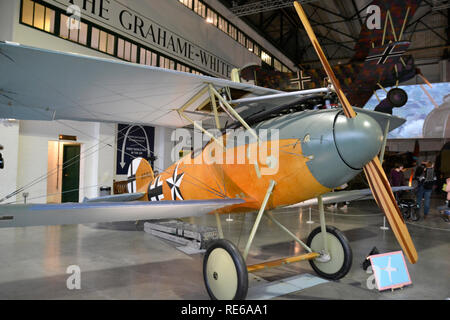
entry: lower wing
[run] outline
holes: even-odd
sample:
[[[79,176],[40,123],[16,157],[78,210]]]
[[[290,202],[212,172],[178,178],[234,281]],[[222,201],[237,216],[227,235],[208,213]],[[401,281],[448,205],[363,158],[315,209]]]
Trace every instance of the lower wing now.
[[[370,189],[361,189],[359,190],[342,191],[327,193],[322,196],[323,202],[324,204],[337,203],[349,201],[357,201],[362,200],[373,199],[372,193]],[[318,199],[314,198],[289,206],[289,208],[300,207],[307,207],[319,204],[318,203]],[[393,192],[405,191],[414,189],[413,187],[405,186],[400,187],[392,187]]]
[[[10,205],[4,205],[0,206],[0,228],[38,226],[94,223],[105,222],[132,221],[154,219],[167,219],[200,216],[225,207],[243,203],[243,199],[214,199],[212,200],[163,201],[155,202],[95,202],[52,204]]]

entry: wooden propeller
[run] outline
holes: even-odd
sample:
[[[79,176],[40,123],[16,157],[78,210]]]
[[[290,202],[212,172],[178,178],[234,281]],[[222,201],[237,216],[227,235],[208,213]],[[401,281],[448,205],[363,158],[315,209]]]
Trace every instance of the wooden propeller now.
[[[374,197],[378,205],[385,214],[392,229],[398,241],[409,261],[414,264],[418,261],[418,256],[417,252],[397,204],[388,180],[379,160],[376,156],[372,161],[365,165],[364,170]],[[355,117],[356,113],[343,92],[341,86],[332,69],[326,57],[310,24],[307,16],[301,5],[295,0],[294,5],[297,12],[313,45],[342,105],[345,115],[349,118]]]

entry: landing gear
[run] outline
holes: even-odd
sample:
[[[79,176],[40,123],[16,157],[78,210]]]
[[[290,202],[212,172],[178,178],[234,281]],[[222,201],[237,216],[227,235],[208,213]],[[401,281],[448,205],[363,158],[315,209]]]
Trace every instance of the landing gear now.
[[[352,263],[352,251],[348,241],[344,234],[336,228],[331,226],[326,226],[326,233],[327,245],[324,245],[324,238],[321,227],[314,229],[309,236],[306,244],[311,248],[313,252],[318,252],[322,254],[317,258],[309,261],[312,267],[317,274],[324,278],[332,280],[337,280],[343,278],[350,270]],[[323,250],[326,246],[328,250]]]
[[[387,97],[388,100],[393,107],[400,107],[404,106],[407,102],[408,100],[408,96],[406,92],[402,89],[398,88],[393,88],[388,92]]]
[[[242,300],[246,298],[248,287],[248,276],[247,267],[245,262],[237,247],[227,240],[221,239],[211,243],[206,252],[203,263],[203,275],[206,288],[211,299],[216,300]]]

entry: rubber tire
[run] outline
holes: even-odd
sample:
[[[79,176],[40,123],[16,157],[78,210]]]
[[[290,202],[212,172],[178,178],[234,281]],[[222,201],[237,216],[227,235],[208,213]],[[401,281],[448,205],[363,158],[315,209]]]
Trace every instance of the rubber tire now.
[[[394,88],[390,90],[387,95],[388,100],[393,107],[402,107],[406,104],[408,100],[408,96],[405,90],[404,90],[400,88]],[[402,97],[398,100],[394,97],[398,96]]]
[[[411,209],[409,208],[402,208],[401,210],[403,218],[405,219],[403,220],[406,220],[410,218],[411,218]]]
[[[324,272],[318,268],[315,264],[314,259],[309,261],[310,265],[317,274],[322,277],[331,280],[338,280],[344,277],[350,271],[352,264],[353,256],[351,247],[348,240],[342,232],[338,229],[332,226],[326,226],[327,233],[331,234],[337,238],[342,246],[344,254],[344,261],[342,267],[336,273],[330,274]],[[321,227],[318,227],[309,234],[306,244],[310,247],[313,240],[315,236],[321,236]]]
[[[248,273],[246,264],[241,254],[235,245],[231,242],[227,240],[223,239],[219,239],[214,241],[210,243],[205,254],[203,262],[203,275],[205,286],[209,296],[213,300],[218,300],[214,295],[208,284],[207,273],[207,265],[210,254],[216,249],[219,248],[224,249],[231,257],[236,268],[237,276],[238,283],[236,293],[232,300],[245,300],[248,290]]]

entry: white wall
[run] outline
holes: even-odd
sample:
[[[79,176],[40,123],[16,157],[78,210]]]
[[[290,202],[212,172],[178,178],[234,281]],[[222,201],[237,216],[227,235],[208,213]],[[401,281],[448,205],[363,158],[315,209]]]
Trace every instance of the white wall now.
[[[5,149],[0,151],[2,153],[5,163],[5,168],[0,170],[0,200],[17,189],[17,171],[18,167],[19,145],[19,122],[0,121],[0,143]],[[16,201],[16,197],[13,197],[4,202]]]
[[[97,181],[92,181],[95,182],[100,186],[112,186],[115,178],[115,165],[117,145],[116,140],[116,133],[117,127],[115,124],[97,123],[95,128],[96,134],[98,138],[97,142],[97,153],[96,151],[97,158]]]
[[[25,186],[36,179],[41,181],[26,190],[29,194],[29,199],[36,203],[45,203],[47,192],[47,174],[57,174],[54,172],[48,172],[48,141],[57,141],[60,134],[67,135],[77,136],[77,142],[81,144],[80,167],[80,201],[85,197],[94,197],[98,195],[98,186],[100,182],[99,175],[103,175],[113,164],[113,159],[109,159],[105,160],[105,155],[110,147],[106,147],[104,152],[102,146],[105,144],[99,144],[99,135],[98,124],[94,123],[70,121],[56,121],[52,122],[38,121],[20,121],[19,139],[19,154],[17,176],[17,183],[18,187]],[[102,181],[111,181],[110,185],[112,185],[112,177],[106,177]],[[114,143],[114,134],[108,139]],[[103,150],[99,153],[98,151],[99,147]],[[104,162],[99,162],[100,158]]]
[[[14,13],[17,6],[17,2],[21,2],[14,0],[1,0],[0,3],[0,41],[13,41],[13,30],[15,22],[16,15],[12,13]]]

